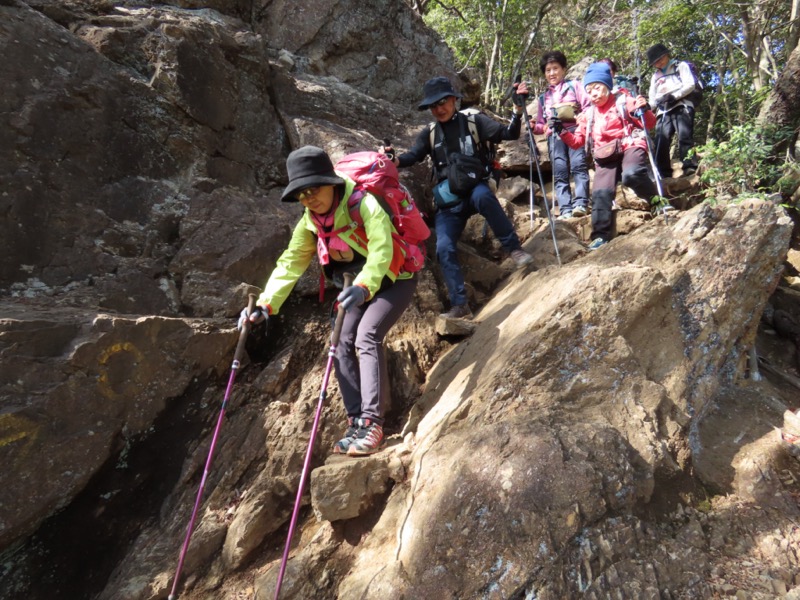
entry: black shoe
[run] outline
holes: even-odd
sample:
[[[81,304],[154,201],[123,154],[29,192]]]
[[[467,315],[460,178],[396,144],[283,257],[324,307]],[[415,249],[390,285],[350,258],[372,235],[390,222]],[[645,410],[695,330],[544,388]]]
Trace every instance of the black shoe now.
[[[440,314],[441,317],[447,319],[472,319],[473,314],[467,303],[462,305],[457,305],[452,307],[448,312]]]

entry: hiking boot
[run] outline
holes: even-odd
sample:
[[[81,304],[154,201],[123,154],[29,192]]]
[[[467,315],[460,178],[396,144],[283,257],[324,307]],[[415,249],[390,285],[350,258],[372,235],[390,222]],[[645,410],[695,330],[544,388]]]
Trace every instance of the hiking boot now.
[[[558,216],[558,220],[565,220],[573,218],[573,212],[571,211],[564,211]]]
[[[355,439],[358,432],[358,426],[354,417],[348,417],[348,426],[343,437],[334,445],[333,452],[335,454],[346,454],[354,439]]]
[[[473,314],[467,303],[462,305],[456,305],[451,308],[448,312],[440,314],[440,317],[447,319],[472,319]]]
[[[589,244],[588,249],[588,250],[593,251],[598,249],[604,245],[607,244],[607,240],[606,240],[602,238],[596,238]]]
[[[693,174],[697,171],[697,166],[692,163],[684,163],[682,167],[682,174],[685,176],[689,176]]]
[[[372,454],[380,450],[384,444],[384,436],[382,426],[367,418],[360,418],[355,420],[358,427],[357,433],[347,451],[348,456],[359,456]]]
[[[589,214],[588,208],[585,206],[578,206],[573,209],[572,213],[572,217],[581,217],[585,216]]]
[[[531,263],[533,259],[532,255],[525,251],[521,249],[516,249],[510,252],[510,256],[513,261],[517,267],[522,267],[527,265]]]

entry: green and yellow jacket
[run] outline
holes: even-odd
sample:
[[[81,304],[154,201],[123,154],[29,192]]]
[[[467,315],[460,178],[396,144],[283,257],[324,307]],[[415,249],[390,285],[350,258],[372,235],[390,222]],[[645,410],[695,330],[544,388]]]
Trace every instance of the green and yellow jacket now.
[[[410,278],[414,275],[402,270],[405,254],[402,247],[392,235],[396,232],[389,216],[372,194],[366,193],[357,206],[363,225],[355,224],[348,207],[348,200],[354,191],[355,181],[336,173],[345,180],[345,191],[335,210],[333,229],[338,235],[354,252],[366,259],[364,266],[357,275],[353,283],[366,289],[368,293],[367,300],[371,299],[379,290],[386,276],[391,280]],[[287,248],[280,256],[264,290],[257,300],[258,306],[267,306],[270,315],[277,314],[298,280],[308,267],[317,249],[317,227],[311,217],[310,211],[306,209],[294,230]]]

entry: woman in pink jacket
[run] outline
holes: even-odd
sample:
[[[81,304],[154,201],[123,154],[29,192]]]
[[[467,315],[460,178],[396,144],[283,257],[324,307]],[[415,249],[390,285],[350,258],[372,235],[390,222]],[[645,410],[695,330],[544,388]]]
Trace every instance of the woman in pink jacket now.
[[[595,63],[588,68],[583,81],[583,85],[591,100],[592,106],[578,117],[578,127],[573,131],[566,130],[558,119],[551,118],[547,125],[571,148],[585,147],[592,152],[595,164],[595,173],[592,196],[592,240],[588,249],[594,250],[607,243],[612,237],[613,219],[612,207],[618,182],[632,189],[639,197],[648,201],[658,194],[656,185],[651,177],[647,152],[647,144],[643,127],[652,128],[655,123],[655,117],[643,96],[632,97],[626,94],[612,95],[611,90],[614,85],[612,75],[607,64]]]

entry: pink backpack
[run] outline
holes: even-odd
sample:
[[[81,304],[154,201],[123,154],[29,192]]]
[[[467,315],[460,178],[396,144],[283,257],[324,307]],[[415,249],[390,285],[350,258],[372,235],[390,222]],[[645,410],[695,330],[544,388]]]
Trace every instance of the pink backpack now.
[[[334,169],[356,182],[355,190],[348,200],[348,209],[357,226],[364,226],[359,210],[361,200],[366,192],[373,194],[390,217],[397,233],[392,235],[402,246],[406,253],[403,269],[408,272],[417,272],[424,266],[425,250],[423,243],[429,237],[431,232],[408,189],[400,183],[397,169],[387,156],[371,151],[363,151],[347,155],[335,164]]]

